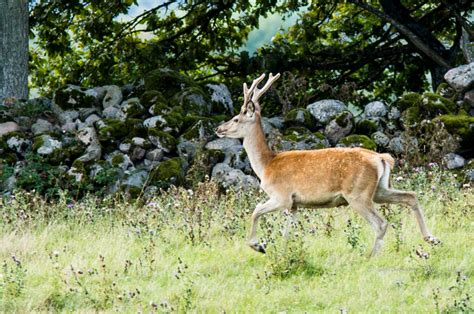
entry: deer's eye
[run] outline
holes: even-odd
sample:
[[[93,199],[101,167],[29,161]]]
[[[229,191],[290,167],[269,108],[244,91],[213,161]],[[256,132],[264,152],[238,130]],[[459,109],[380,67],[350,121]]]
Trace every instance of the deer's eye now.
[[[232,120],[234,121],[232,122],[237,123],[238,121],[238,119],[236,118]]]

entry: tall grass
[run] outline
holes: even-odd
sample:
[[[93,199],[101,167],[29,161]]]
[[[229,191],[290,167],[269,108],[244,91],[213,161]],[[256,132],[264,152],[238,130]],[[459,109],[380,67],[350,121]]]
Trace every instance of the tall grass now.
[[[435,169],[416,169],[407,174],[395,175],[394,185],[398,188],[417,190],[430,228],[444,242],[439,246],[431,246],[423,242],[414,218],[407,208],[399,206],[383,206],[380,210],[391,223],[381,254],[374,258],[367,258],[373,243],[372,229],[348,207],[320,210],[301,210],[288,239],[282,238],[282,230],[288,218],[280,214],[268,214],[261,219],[259,235],[267,244],[267,255],[260,255],[246,246],[246,238],[250,215],[257,203],[266,199],[260,191],[223,193],[211,182],[202,183],[193,191],[175,187],[149,200],[128,201],[117,196],[101,199],[90,196],[76,203],[65,192],[52,202],[36,195],[20,192],[1,200],[0,245],[0,311],[9,312],[49,311],[192,312],[327,312],[472,312],[474,262],[473,249],[473,223],[474,197],[472,187],[461,187],[452,174]]]

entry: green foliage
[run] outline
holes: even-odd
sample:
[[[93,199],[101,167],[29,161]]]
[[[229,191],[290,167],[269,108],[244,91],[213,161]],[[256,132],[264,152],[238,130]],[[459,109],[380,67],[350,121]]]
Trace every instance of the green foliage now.
[[[30,154],[26,156],[27,163],[25,167],[23,167],[17,177],[17,182],[16,184],[17,188],[29,191],[35,191],[38,193],[47,197],[55,196],[60,189],[69,187],[66,182],[62,181],[65,177],[64,173],[56,166],[51,165],[40,156],[36,154]]]
[[[421,6],[417,2],[367,3],[356,1],[314,1],[309,4],[304,1],[190,1],[163,1],[126,21],[120,19],[137,1],[78,1],[66,2],[48,0],[32,2],[30,24],[35,35],[35,44],[31,50],[32,84],[47,94],[68,83],[87,86],[136,82],[147,73],[154,71],[145,80],[146,90],[156,89],[171,94],[179,88],[175,83],[183,79],[182,73],[202,79],[216,76],[233,79],[243,80],[262,72],[282,72],[284,84],[275,93],[284,113],[295,107],[304,107],[311,99],[324,97],[329,92],[333,96],[361,104],[369,97],[389,99],[403,91],[421,92],[429,86],[424,73],[431,72],[435,85],[440,84],[440,73],[445,73],[446,67],[433,57],[437,55],[446,63],[461,63],[462,55],[459,45],[460,16],[466,15],[472,8],[468,2],[458,3],[448,9],[441,3],[432,0]],[[273,13],[286,17],[296,12],[301,14],[294,25],[287,30],[277,31],[270,44],[260,47],[254,55],[241,49],[251,31],[259,27],[261,19]],[[404,32],[405,28],[411,30],[422,44],[412,42],[413,36]],[[157,72],[172,65],[176,67],[166,74]],[[424,53],[420,46],[427,48],[430,53]],[[394,25],[393,19],[406,28]],[[269,112],[278,113],[275,106]],[[271,102],[264,110],[266,114]]]
[[[462,114],[457,115],[441,115],[435,119],[443,122],[448,131],[452,133],[452,134],[456,134],[460,136],[467,142],[473,143],[472,142],[474,139],[474,129],[471,124],[474,124],[474,117]]]
[[[456,133],[451,133],[439,119],[435,119],[433,120],[423,120],[413,125],[407,126],[403,134],[405,139],[412,139],[405,141],[405,157],[411,165],[422,165],[431,162],[441,163],[444,156],[448,153],[455,151],[459,148],[459,140]]]

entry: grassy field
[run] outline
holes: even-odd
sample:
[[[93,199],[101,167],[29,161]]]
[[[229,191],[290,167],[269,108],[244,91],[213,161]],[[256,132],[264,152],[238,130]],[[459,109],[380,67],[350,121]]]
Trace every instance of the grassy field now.
[[[65,194],[52,203],[32,194],[16,193],[14,197],[2,199],[0,229],[0,307],[1,312],[60,311],[178,312],[427,312],[472,312],[474,261],[474,200],[473,189],[467,186],[460,187],[452,175],[435,169],[411,171],[410,176],[399,174],[394,183],[397,188],[412,189],[419,193],[429,227],[444,243],[433,247],[423,242],[414,218],[408,208],[393,206],[380,209],[391,223],[381,253],[374,258],[368,258],[373,242],[373,233],[369,226],[348,207],[320,210],[303,210],[298,214],[299,224],[293,228],[288,241],[280,235],[287,216],[279,214],[268,215],[260,221],[259,236],[267,241],[267,255],[258,254],[247,247],[245,239],[251,213],[257,203],[266,198],[259,191],[242,193],[219,193],[213,183],[205,183],[193,190],[173,189],[145,202],[133,203],[117,198],[99,200],[89,197],[80,202],[74,202]]]

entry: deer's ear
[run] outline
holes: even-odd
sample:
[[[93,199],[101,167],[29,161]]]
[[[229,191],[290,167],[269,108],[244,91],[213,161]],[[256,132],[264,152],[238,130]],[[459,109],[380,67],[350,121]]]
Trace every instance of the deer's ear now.
[[[249,118],[253,117],[253,116],[255,112],[255,104],[251,101],[250,100],[247,104],[246,108],[245,113]]]

